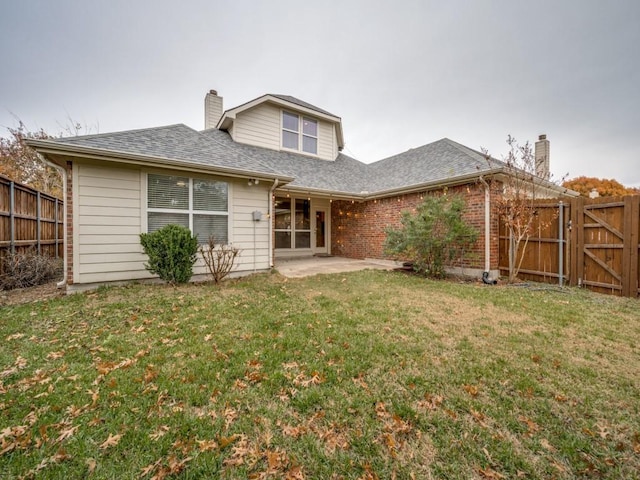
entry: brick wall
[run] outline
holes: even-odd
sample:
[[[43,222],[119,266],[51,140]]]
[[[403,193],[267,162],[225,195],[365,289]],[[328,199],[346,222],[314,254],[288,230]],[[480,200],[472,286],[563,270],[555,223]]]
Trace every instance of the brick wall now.
[[[332,254],[353,258],[389,258],[384,254],[383,247],[386,236],[384,230],[388,227],[400,227],[401,212],[406,210],[414,212],[417,206],[422,202],[425,195],[443,195],[444,190],[414,193],[364,202],[333,201],[331,211],[332,224],[331,237]],[[464,266],[484,269],[484,236],[485,232],[484,217],[485,197],[483,185],[477,184],[468,184],[446,189],[446,195],[461,194],[466,201],[465,220],[478,230],[479,236]],[[495,208],[495,194],[492,194],[491,239],[491,256],[490,269],[497,269],[499,249],[498,234],[498,218]]]

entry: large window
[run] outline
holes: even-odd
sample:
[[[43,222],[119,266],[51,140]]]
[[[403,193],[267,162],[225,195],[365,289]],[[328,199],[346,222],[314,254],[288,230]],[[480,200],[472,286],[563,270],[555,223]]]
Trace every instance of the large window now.
[[[177,224],[189,228],[198,238],[199,244],[207,243],[210,235],[214,236],[217,243],[228,243],[228,184],[224,182],[177,176],[148,174],[148,183],[147,211],[148,219],[148,232],[156,231],[168,224]]]
[[[275,249],[291,248],[302,249],[311,247],[311,234],[310,201],[306,199],[292,199],[278,196],[275,200]]]
[[[318,140],[318,125],[317,121],[306,117],[302,117],[296,114],[284,111],[282,117],[282,144],[283,148],[297,150],[313,154],[317,154]]]

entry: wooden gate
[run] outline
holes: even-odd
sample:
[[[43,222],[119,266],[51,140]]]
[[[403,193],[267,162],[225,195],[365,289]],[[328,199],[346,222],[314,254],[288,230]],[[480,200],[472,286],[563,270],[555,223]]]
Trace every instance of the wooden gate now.
[[[562,284],[563,280],[572,285],[582,286],[598,292],[640,298],[640,195],[620,197],[607,197],[595,199],[575,198],[562,203],[543,201],[536,205],[538,215],[529,240],[519,275],[522,279]],[[500,248],[499,265],[502,274],[508,274],[508,257],[509,237],[505,226],[500,222]]]
[[[587,200],[580,198],[573,200],[572,217],[573,238],[575,238],[575,257],[570,268],[574,273],[572,284],[585,286],[598,292],[626,296],[637,297],[639,293],[639,274],[640,196],[625,196]]]

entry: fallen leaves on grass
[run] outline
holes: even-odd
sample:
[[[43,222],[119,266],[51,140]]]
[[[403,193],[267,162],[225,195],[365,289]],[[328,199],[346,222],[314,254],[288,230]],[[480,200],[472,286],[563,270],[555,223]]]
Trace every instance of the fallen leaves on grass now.
[[[109,434],[107,439],[101,444],[100,444],[99,448],[103,450],[116,446],[120,441],[122,434]]]

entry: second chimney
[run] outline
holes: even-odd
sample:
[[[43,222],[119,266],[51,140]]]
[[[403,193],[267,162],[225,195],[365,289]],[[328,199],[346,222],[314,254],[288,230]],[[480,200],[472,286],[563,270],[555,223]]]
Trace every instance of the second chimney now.
[[[550,143],[545,134],[540,135],[538,140],[535,144],[535,167],[536,175],[547,180],[550,178],[550,165],[549,161],[550,147]]]
[[[210,90],[205,97],[205,109],[204,107],[205,118],[204,127],[207,129],[215,128],[223,113],[223,98],[218,95],[216,90]]]

